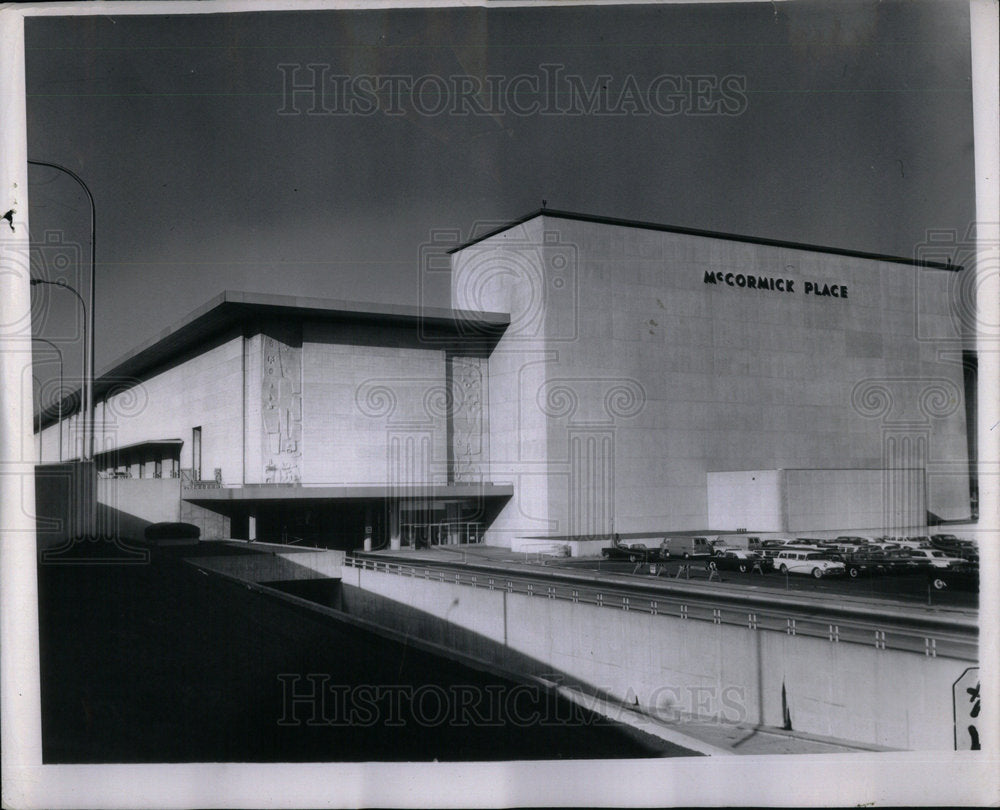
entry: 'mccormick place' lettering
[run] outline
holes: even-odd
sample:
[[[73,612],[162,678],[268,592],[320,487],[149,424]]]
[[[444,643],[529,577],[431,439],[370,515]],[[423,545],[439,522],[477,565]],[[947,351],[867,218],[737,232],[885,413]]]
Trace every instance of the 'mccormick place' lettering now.
[[[795,280],[791,279],[720,271],[706,271],[703,278],[705,284],[724,284],[731,287],[766,290],[790,293],[795,293]],[[804,294],[810,294],[822,297],[833,297],[846,299],[848,295],[847,287],[843,285],[831,284],[820,284],[813,282],[804,282]]]
[[[733,273],[713,272],[705,271],[704,283],[716,284],[721,283],[742,288],[772,290],[783,292],[794,292],[794,280],[789,279]]]
[[[813,294],[819,296],[828,296],[844,298],[848,298],[846,285],[831,285],[825,284],[821,286],[812,282],[805,282],[803,291],[807,294]]]

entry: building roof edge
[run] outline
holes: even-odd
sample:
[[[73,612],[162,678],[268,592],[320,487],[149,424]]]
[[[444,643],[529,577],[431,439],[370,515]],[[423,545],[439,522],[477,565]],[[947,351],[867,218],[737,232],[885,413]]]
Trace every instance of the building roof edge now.
[[[447,251],[449,255],[470,247],[541,216],[633,228],[720,239],[776,247],[832,254],[941,270],[961,271],[963,266],[906,257],[776,239],[641,221],[544,208],[537,210],[465,242]]]

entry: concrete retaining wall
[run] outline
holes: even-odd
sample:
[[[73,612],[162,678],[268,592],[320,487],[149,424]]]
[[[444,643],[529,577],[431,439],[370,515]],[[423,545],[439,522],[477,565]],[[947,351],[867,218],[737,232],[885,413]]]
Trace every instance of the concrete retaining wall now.
[[[142,538],[145,527],[156,522],[177,522],[180,518],[180,479],[98,479],[99,524],[102,532],[117,537]]]
[[[87,505],[91,500],[97,484],[96,471],[93,462],[74,462],[70,463],[37,465],[35,469],[35,509],[37,546],[40,551],[60,547],[72,538],[87,533]]]
[[[335,550],[299,552],[270,552],[258,550],[251,554],[202,557],[191,560],[191,564],[238,580],[258,583],[310,579],[340,579],[344,552]]]
[[[556,674],[614,698],[638,704],[662,717],[685,714],[781,727],[787,715],[794,730],[892,748],[922,750],[949,750],[953,745],[952,684],[970,662],[776,632],[593,605],[374,571],[344,568],[344,610],[374,623],[475,656],[486,663],[537,675]]]

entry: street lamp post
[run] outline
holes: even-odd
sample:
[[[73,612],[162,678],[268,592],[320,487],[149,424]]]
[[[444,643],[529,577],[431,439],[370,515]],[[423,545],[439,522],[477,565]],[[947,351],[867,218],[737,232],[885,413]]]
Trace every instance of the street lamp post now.
[[[45,343],[54,349],[57,353],[59,360],[59,383],[57,404],[58,412],[57,416],[59,429],[59,445],[58,460],[62,462],[62,432],[63,428],[62,421],[63,379],[64,364],[62,352],[60,348],[50,340],[39,337],[32,337],[32,340]],[[40,446],[39,461],[41,464],[42,428],[42,409],[41,402],[39,402],[39,440]]]
[[[31,279],[30,283],[32,287],[39,285],[49,285],[64,289],[74,294],[79,302],[84,314],[84,349],[83,364],[85,384],[85,391],[90,389],[86,388],[88,380],[92,384],[90,376],[87,371],[88,367],[88,360],[87,349],[90,330],[88,323],[88,310],[85,302],[77,290],[62,281],[53,281],[42,279]],[[62,415],[61,411],[62,395],[62,354],[60,350],[60,418],[60,462],[62,458]],[[84,440],[84,445],[81,456],[85,461],[88,457],[87,438],[85,433]],[[49,341],[43,338],[33,338],[33,340],[40,340],[56,347]],[[92,402],[88,421],[93,419]],[[89,457],[92,457],[92,443],[91,445]],[[91,420],[91,430],[93,425]]]
[[[89,308],[84,307],[88,325],[85,337],[86,362],[85,367],[85,406],[86,416],[83,456],[84,460],[93,459],[94,439],[94,361],[95,357],[94,340],[96,273],[96,207],[93,195],[84,181],[73,171],[59,164],[28,159],[27,164],[51,168],[69,175],[86,193],[91,206],[91,268],[89,294]]]

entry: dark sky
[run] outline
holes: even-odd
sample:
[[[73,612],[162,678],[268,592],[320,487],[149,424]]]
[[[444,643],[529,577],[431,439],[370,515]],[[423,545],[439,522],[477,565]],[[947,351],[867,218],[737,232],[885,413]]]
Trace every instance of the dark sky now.
[[[98,208],[97,370],[226,288],[385,302],[417,302],[421,283],[420,246],[439,230],[468,234],[479,222],[501,223],[537,209],[544,197],[551,208],[909,256],[928,228],[965,228],[974,218],[968,3],[912,1],[288,12],[221,15],[28,18],[26,22],[29,157],[70,166],[91,186]],[[424,77],[422,99],[396,94],[403,115],[389,114],[389,94],[375,112],[309,115],[310,98],[296,95],[297,115],[282,94],[288,65],[302,65],[296,80],[305,82],[307,64],[325,65],[331,80],[319,103],[337,113],[336,77]],[[88,251],[88,207],[71,182],[46,169],[31,169],[31,238],[40,241],[48,230]],[[621,97],[630,86],[646,94],[663,75],[704,82],[706,115],[688,114],[692,100],[656,96],[657,109]],[[75,334],[70,296],[51,289],[37,311],[36,333],[69,342]],[[602,76],[603,109],[583,110],[557,81],[556,101],[544,95],[545,64],[589,87]],[[445,101],[460,105],[451,76],[483,84],[479,110],[463,115],[434,111],[436,76],[445,77]],[[36,275],[55,274],[57,245],[37,254]],[[78,373],[79,346],[65,343],[68,374]],[[438,281],[429,288],[430,303],[447,305],[447,288]],[[503,107],[504,99],[544,108],[521,116]],[[719,99],[724,76],[743,89]],[[43,379],[55,370],[49,365],[35,369]]]

